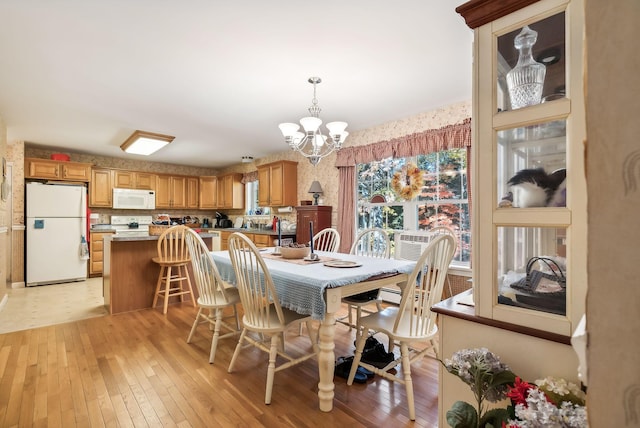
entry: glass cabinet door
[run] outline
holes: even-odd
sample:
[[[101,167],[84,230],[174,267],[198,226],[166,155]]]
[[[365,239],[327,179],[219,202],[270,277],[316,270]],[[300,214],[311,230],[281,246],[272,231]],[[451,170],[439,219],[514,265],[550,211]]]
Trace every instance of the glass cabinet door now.
[[[566,87],[565,12],[563,11],[543,19],[529,23],[515,30],[510,31],[497,37],[497,101],[498,111],[514,110],[542,103],[564,98],[566,94]]]
[[[579,2],[564,0],[543,0],[479,28],[476,34],[476,98],[478,102],[474,115],[476,133],[474,139],[477,175],[474,203],[474,243],[474,294],[477,315],[557,334],[569,335],[584,310],[583,298],[586,293],[586,249],[586,218],[586,190],[583,147],[584,125],[581,64],[581,28],[567,18],[579,9]],[[584,262],[579,271],[571,268]]]

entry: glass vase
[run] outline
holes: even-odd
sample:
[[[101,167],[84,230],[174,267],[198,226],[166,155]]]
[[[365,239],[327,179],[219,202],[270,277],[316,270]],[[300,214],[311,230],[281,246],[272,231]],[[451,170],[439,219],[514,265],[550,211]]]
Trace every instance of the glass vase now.
[[[539,104],[541,101],[546,71],[546,66],[535,61],[532,55],[532,48],[537,40],[537,32],[525,26],[515,38],[514,43],[515,48],[519,51],[519,55],[517,63],[515,67],[507,73],[507,83],[512,109],[517,109],[528,106]]]

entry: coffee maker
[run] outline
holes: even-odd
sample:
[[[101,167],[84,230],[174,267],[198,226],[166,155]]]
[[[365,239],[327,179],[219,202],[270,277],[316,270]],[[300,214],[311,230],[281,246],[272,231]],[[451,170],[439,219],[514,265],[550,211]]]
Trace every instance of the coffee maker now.
[[[216,223],[215,227],[218,228],[228,228],[232,227],[232,224],[231,220],[229,220],[227,215],[223,213],[216,212]]]

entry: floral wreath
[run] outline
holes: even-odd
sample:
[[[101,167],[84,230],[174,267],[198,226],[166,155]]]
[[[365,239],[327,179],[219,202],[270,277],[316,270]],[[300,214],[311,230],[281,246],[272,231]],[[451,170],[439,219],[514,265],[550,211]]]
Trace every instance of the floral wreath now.
[[[415,164],[409,163],[403,167],[400,171],[394,173],[391,183],[391,187],[397,196],[406,200],[411,200],[417,196],[422,186],[422,181],[423,173]]]

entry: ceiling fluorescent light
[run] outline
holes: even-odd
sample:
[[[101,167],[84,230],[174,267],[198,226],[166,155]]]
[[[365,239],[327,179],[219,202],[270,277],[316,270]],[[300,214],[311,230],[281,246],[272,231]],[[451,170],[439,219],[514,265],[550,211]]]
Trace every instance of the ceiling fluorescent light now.
[[[125,152],[130,154],[149,155],[157,151],[173,141],[176,137],[160,134],[136,130],[120,147]]]

